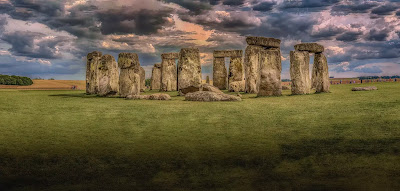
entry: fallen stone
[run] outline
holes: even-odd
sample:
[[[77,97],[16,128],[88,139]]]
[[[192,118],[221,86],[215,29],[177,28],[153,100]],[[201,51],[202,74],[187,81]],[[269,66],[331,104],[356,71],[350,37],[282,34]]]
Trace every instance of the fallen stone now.
[[[230,83],[229,86],[229,91],[232,92],[244,92],[245,90],[245,84],[246,84],[244,80],[240,81],[238,81]]]
[[[89,94],[96,94],[98,93],[99,79],[97,75],[98,73],[98,66],[100,63],[102,55],[102,53],[97,51],[93,51],[95,52],[92,52],[87,55],[86,74],[86,93]]]
[[[224,90],[226,89],[227,79],[227,70],[225,64],[225,59],[223,56],[222,58],[218,57],[213,59],[213,85],[217,87],[222,90]]]
[[[145,71],[143,67],[140,67],[139,76],[140,74],[140,91],[143,92],[144,92],[146,88],[145,81],[146,80],[145,77]]]
[[[219,88],[209,84],[201,84],[199,90],[200,91],[209,91],[219,93],[223,93]]]
[[[161,86],[161,64],[159,63],[155,64],[154,65],[154,66],[152,70],[151,84],[150,89],[153,90],[160,90]]]
[[[290,65],[291,87],[291,91],[293,95],[308,94],[309,94],[311,90],[311,86],[309,70],[309,63],[310,61],[309,52],[305,51],[291,51],[290,54]]]
[[[245,78],[246,82],[245,87],[245,92],[248,93],[258,93],[257,83],[259,72],[260,57],[260,53],[263,49],[262,47],[253,45],[248,45],[245,51],[244,69],[245,67]]]
[[[118,65],[120,69],[119,84],[119,93],[121,97],[126,97],[130,95],[139,95],[140,93],[140,88],[141,84],[139,72],[140,72],[140,65],[139,60],[137,54],[133,53],[120,53],[119,56],[118,61]]]
[[[178,91],[182,94],[186,94],[182,91],[185,89],[192,86],[195,87],[199,87],[201,83],[201,71],[200,56],[199,49],[197,48],[182,48],[180,52],[180,56],[178,70]]]
[[[273,38],[261,37],[248,36],[246,39],[247,44],[249,45],[253,45],[260,46],[268,48],[280,48],[280,46],[281,40]]]
[[[330,92],[330,88],[329,73],[327,59],[323,53],[316,53],[314,57],[313,75],[312,82],[313,83],[315,84],[316,93],[320,93],[324,92],[326,93]]]
[[[131,95],[126,98],[126,99],[141,100],[169,100],[171,99],[170,95],[166,94],[156,93],[157,94],[147,95]]]
[[[307,51],[311,53],[319,53],[324,52],[324,47],[322,45],[315,43],[300,43],[302,44],[298,44],[294,46],[295,50],[298,51]]]
[[[214,58],[218,58],[233,57],[242,57],[243,55],[243,51],[241,50],[215,50],[213,53]]]
[[[356,87],[352,88],[352,91],[367,91],[378,90],[378,88],[374,86],[369,86],[371,87]]]
[[[240,97],[226,94],[213,92],[207,91],[196,91],[198,92],[189,93],[185,95],[185,100],[190,101],[200,101],[204,102],[221,101],[241,101],[241,99]]]
[[[282,96],[281,73],[282,68],[281,59],[281,54],[279,49],[268,49],[260,52],[261,59],[260,62],[260,71],[257,82],[258,93],[257,96]]]
[[[282,90],[291,90],[290,86],[282,86]]]
[[[118,93],[119,87],[119,79],[118,66],[113,56],[109,55],[103,55],[100,63],[98,66],[98,76],[99,80],[98,95],[103,96],[110,96],[115,95]]]

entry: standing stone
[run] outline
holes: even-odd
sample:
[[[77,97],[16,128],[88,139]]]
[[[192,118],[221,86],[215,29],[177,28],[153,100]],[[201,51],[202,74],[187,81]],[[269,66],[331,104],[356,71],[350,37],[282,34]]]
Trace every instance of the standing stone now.
[[[318,93],[325,92],[330,92],[330,88],[329,75],[328,65],[326,57],[323,53],[316,53],[314,57],[315,75],[316,75],[314,79],[315,83],[316,92]]]
[[[161,90],[159,91],[176,91],[177,89],[177,76],[176,61],[179,57],[179,53],[164,53],[163,55],[162,53],[161,73]]]
[[[261,57],[260,64],[260,70],[259,79],[257,80],[258,94],[257,96],[281,96],[282,94],[281,77],[281,72],[282,68],[281,63],[281,54],[279,49],[269,49],[261,51],[260,56]]]
[[[146,81],[145,76],[145,71],[143,67],[140,67],[139,76],[140,74],[140,91],[143,92],[144,92],[146,88],[145,83],[145,79]]]
[[[152,70],[151,85],[150,89],[153,90],[160,90],[161,86],[161,64],[159,63],[155,64],[154,65],[154,66]]]
[[[214,57],[213,62],[213,85],[217,87],[222,90],[224,90],[226,89],[227,79],[227,70],[225,64],[225,58],[223,57]]]
[[[309,52],[305,51],[291,51],[290,54],[290,74],[292,83],[291,84],[291,88],[292,94],[296,95],[303,94],[309,94],[311,89],[310,77],[309,70],[309,63],[310,61]]]
[[[314,62],[311,74],[311,88],[314,89],[316,88],[317,83],[316,79],[318,70],[317,67],[317,65],[315,63],[316,60],[314,55]]]
[[[228,80],[229,84],[236,81],[242,81],[243,79],[243,68],[242,57],[231,57],[230,61],[229,72],[229,76]]]
[[[210,84],[210,80],[208,75],[206,78],[206,84]]]
[[[109,55],[103,55],[101,59],[101,61],[98,67],[98,77],[99,85],[98,94],[101,96],[105,96],[116,95],[118,92],[119,87],[119,83],[118,66],[113,56]]]
[[[184,89],[188,88],[199,87],[201,83],[201,69],[200,56],[199,49],[197,48],[183,48],[180,52],[180,56],[178,70],[178,91],[182,94],[184,90]]]
[[[98,76],[98,66],[100,62],[102,55],[102,53],[97,51],[95,51],[93,52],[88,54],[87,57],[86,76],[86,93],[89,94],[97,94],[98,92],[98,83],[99,85]]]
[[[262,47],[254,45],[248,45],[245,51],[245,63],[244,61],[245,67],[245,78],[246,82],[245,87],[245,92],[248,93],[258,93],[257,83],[259,71],[260,56],[260,52],[264,49]]]
[[[120,69],[119,88],[120,96],[122,97],[126,97],[130,95],[139,95],[140,93],[140,65],[138,57],[138,55],[134,53],[120,53],[119,56],[118,61],[118,65]]]

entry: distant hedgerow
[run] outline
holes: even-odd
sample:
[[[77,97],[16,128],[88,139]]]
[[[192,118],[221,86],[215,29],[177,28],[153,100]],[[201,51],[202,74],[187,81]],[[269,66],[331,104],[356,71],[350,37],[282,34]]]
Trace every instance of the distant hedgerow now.
[[[19,85],[23,86],[32,85],[33,83],[33,82],[30,78],[26,77],[11,75],[13,76],[5,75],[1,75],[0,73],[0,85]]]

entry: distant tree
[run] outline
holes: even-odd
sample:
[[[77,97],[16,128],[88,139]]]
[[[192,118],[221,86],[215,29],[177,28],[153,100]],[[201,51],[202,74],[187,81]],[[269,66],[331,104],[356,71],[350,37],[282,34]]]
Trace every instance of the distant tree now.
[[[151,79],[146,79],[145,82],[145,86],[150,86],[151,84]]]
[[[13,75],[12,76],[4,75],[0,75],[0,84],[5,85],[22,85],[20,86],[28,85],[32,85],[33,83],[33,82],[30,78],[26,77],[17,76]]]
[[[56,80],[54,78],[50,78],[47,80]]]

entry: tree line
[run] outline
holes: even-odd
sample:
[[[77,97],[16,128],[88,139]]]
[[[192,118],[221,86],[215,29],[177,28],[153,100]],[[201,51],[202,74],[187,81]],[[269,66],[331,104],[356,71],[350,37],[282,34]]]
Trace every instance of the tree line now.
[[[0,85],[19,85],[23,86],[32,85],[33,83],[33,82],[30,78],[26,77],[11,75],[12,76],[6,75],[1,75],[0,73]]]

